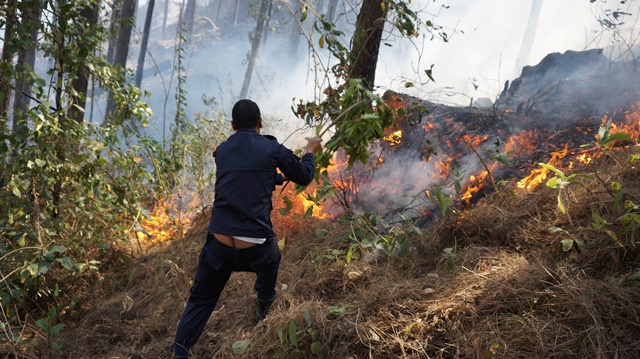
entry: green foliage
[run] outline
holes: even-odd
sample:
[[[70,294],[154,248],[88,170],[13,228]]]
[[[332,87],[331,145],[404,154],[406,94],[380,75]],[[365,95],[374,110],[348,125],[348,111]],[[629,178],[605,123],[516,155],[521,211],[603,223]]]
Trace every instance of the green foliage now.
[[[622,284],[623,286],[634,287],[640,287],[640,269],[637,269],[636,271],[630,274],[625,277]]]
[[[100,269],[105,261],[129,260],[135,253],[130,241],[134,230],[143,230],[139,220],[148,214],[148,208],[158,200],[174,193],[178,185],[201,198],[212,178],[212,153],[214,145],[226,137],[221,113],[216,112],[209,116],[200,115],[192,122],[179,110],[169,143],[160,142],[146,135],[147,121],[153,114],[143,101],[140,89],[126,83],[132,71],[111,67],[100,54],[90,53],[79,44],[98,45],[107,39],[107,30],[102,24],[90,25],[82,21],[79,13],[90,1],[64,2],[43,1],[39,2],[21,2],[20,6],[39,6],[52,16],[43,16],[43,23],[30,23],[40,29],[39,41],[33,44],[25,31],[15,38],[13,52],[33,47],[52,64],[47,79],[41,78],[29,68],[2,64],[3,75],[25,79],[33,99],[29,109],[12,114],[17,130],[9,133],[5,127],[0,134],[0,194],[3,204],[0,208],[0,298],[4,320],[0,340],[19,340],[20,336],[12,334],[25,325],[24,318],[42,318],[36,323],[51,338],[58,334],[79,300],[69,289],[100,276]],[[116,102],[113,115],[103,126],[70,118],[74,95],[79,95],[72,85],[80,67],[86,67],[97,85],[112,93]],[[180,76],[176,98],[180,109],[187,105],[185,94],[181,89],[186,77]]]
[[[446,247],[448,248],[444,248],[442,252],[442,256],[438,262],[439,266],[444,269],[449,271],[453,271],[457,258],[455,252],[455,248],[451,247]]]
[[[545,163],[540,163],[537,165],[552,171],[557,175],[547,181],[546,185],[551,188],[558,189],[558,194],[557,199],[558,207],[562,213],[567,215],[571,222],[571,218],[567,210],[568,188],[572,185],[578,184],[584,186],[584,184],[575,178],[584,177],[590,178],[590,176],[585,174],[572,174],[567,176],[561,171],[552,165]]]
[[[376,214],[371,213],[362,215],[354,214],[350,217],[341,217],[337,221],[350,224],[350,230],[346,233],[334,240],[334,242],[346,242],[348,246],[346,257],[347,262],[359,258],[363,252],[373,250],[378,251],[388,257],[405,257],[409,254],[410,248],[410,239],[411,235],[421,235],[422,233],[420,229],[412,224],[411,219],[407,217],[402,217],[403,221],[398,224],[387,224],[379,220]]]
[[[320,332],[313,323],[309,312],[306,308],[302,308],[302,315],[304,319],[304,326],[300,328],[295,320],[291,320],[287,323],[280,324],[277,329],[277,334],[281,345],[276,356],[284,356],[294,358],[302,358],[309,357],[309,353],[313,356],[322,356],[322,344],[320,341]]]
[[[619,247],[624,247],[627,243],[632,247],[636,247],[636,242],[637,232],[640,227],[640,205],[635,204],[632,200],[626,199],[624,188],[618,182],[612,182],[611,186],[614,193],[614,198],[612,208],[614,215],[612,222],[608,221],[596,212],[592,212],[592,227],[604,233],[610,238],[615,241]]]
[[[57,352],[61,349],[61,345],[53,340],[65,326],[66,325],[62,323],[54,324],[54,320],[57,315],[57,310],[55,307],[51,307],[48,313],[46,318],[41,318],[36,321],[37,325],[44,331],[52,346]]]
[[[553,227],[548,228],[549,233],[558,233],[562,235],[560,242],[562,246],[562,251],[566,252],[570,251],[575,246],[581,252],[586,251],[586,247],[584,243],[580,240],[572,235],[567,231],[562,228],[553,226]]]

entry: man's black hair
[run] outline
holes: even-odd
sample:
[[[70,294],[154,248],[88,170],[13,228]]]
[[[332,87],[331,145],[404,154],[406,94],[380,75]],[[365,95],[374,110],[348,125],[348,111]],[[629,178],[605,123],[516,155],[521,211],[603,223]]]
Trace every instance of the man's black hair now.
[[[232,121],[236,129],[245,128],[254,128],[256,127],[261,116],[259,107],[256,103],[248,99],[244,99],[237,101],[232,110]]]

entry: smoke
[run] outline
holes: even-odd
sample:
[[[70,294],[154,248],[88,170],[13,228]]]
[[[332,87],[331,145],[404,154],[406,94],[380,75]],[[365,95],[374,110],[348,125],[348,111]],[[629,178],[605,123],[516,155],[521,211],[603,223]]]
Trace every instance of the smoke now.
[[[380,92],[390,89],[437,103],[466,106],[483,97],[494,103],[503,90],[505,81],[512,81],[521,75],[523,66],[537,64],[549,54],[606,47],[604,54],[610,59],[617,53],[610,47],[612,33],[603,30],[602,20],[606,4],[584,0],[542,2],[537,20],[526,33],[532,2],[501,0],[420,0],[410,4],[423,18],[420,37],[411,39],[401,38],[387,25],[377,69],[376,83]],[[304,22],[306,36],[293,41],[293,23],[283,20],[288,15],[282,7],[278,22],[261,47],[249,94],[260,106],[267,124],[264,130],[294,148],[303,146],[310,132],[297,132],[303,125],[290,110],[295,100],[308,100],[318,98],[331,80],[325,77],[325,71],[335,64],[325,49],[318,47],[318,34],[311,30],[312,18]],[[255,28],[255,19],[246,16],[239,25],[222,27],[214,34],[186,47],[184,62],[187,78],[185,86],[189,117],[199,112],[210,113],[214,108],[228,114],[240,91],[250,50],[248,35]],[[406,149],[388,149],[382,144],[372,152],[379,153],[385,164],[355,171],[353,176],[361,176],[357,195],[352,198],[354,204],[368,211],[384,212],[401,208],[416,212],[432,205],[424,190],[443,183],[435,163],[445,157],[432,156],[428,162],[422,154]],[[142,87],[153,92],[147,100],[156,113],[155,124],[167,130],[175,113],[175,80],[171,78],[172,66],[165,66],[150,72],[143,80]],[[156,64],[173,64],[175,51],[170,34],[158,39],[160,31],[157,27],[152,33],[150,49]],[[462,154],[454,160],[463,176],[460,184],[463,188],[471,175],[483,169],[479,159],[465,147],[456,149]],[[509,104],[514,109],[529,95],[534,94],[544,86],[540,83],[528,83],[519,91],[520,97],[513,95]],[[597,106],[587,103],[571,102],[588,113],[600,113],[617,105],[613,93],[607,102]],[[601,69],[587,66],[581,69],[573,68],[567,81],[592,75]],[[439,30],[434,33],[426,33],[425,20],[430,20],[448,34],[448,43],[439,39]],[[569,93],[574,99],[590,95],[592,87],[578,85]],[[340,29],[348,33],[353,29],[354,17],[339,16]],[[452,153],[445,143],[438,143],[436,137],[433,150],[441,154]],[[167,34],[175,30],[177,8],[173,2],[173,14]],[[518,58],[524,45],[530,49],[527,62]],[[553,74],[543,82],[548,85],[562,76]],[[425,72],[431,68],[435,82],[430,81]],[[308,39],[314,46],[315,52],[308,49]],[[486,159],[482,144],[477,150]],[[626,77],[619,73],[615,79],[622,81]],[[635,19],[639,11],[629,11]],[[517,132],[520,125],[514,125],[512,131]],[[131,57],[138,58],[134,47]],[[453,195],[452,188],[447,186],[446,191]],[[463,131],[474,132],[464,126]],[[556,117],[548,116],[551,123]],[[417,136],[426,137],[424,131]],[[211,100],[206,105],[203,98]]]

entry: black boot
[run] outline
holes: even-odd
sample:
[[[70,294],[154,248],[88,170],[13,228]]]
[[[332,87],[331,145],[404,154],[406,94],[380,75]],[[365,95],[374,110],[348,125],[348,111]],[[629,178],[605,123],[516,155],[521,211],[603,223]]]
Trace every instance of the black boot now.
[[[267,315],[270,308],[274,301],[274,300],[267,301],[263,301],[258,299],[257,303],[256,312],[256,319],[259,321],[265,319],[266,315]]]

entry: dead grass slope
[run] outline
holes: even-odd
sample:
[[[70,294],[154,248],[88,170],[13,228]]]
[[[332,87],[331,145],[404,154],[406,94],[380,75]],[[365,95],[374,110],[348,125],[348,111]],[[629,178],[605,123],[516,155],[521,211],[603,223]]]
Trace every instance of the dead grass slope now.
[[[449,215],[425,230],[423,238],[413,238],[414,249],[407,258],[391,258],[372,263],[357,260],[346,264],[344,256],[331,254],[332,249],[346,250],[346,244],[332,241],[349,229],[336,221],[303,220],[285,234],[288,239],[281,268],[279,296],[269,317],[256,326],[253,322],[252,274],[234,274],[193,354],[197,358],[530,358],[640,358],[640,289],[622,284],[625,277],[640,268],[639,250],[620,239],[618,243],[604,232],[591,228],[592,212],[614,219],[613,200],[609,189],[613,180],[623,185],[630,200],[640,204],[640,171],[623,160],[631,154],[640,152],[640,146],[617,153],[618,162],[604,158],[582,171],[597,174],[571,190],[570,218],[557,211],[555,190],[542,186],[531,193],[523,193],[508,183],[462,215]],[[61,358],[165,358],[184,305],[204,237],[207,218],[197,220],[185,239],[173,242],[109,273],[94,289],[92,297],[84,302],[82,311],[58,340],[63,346]],[[562,251],[560,233],[549,233],[549,227],[560,227],[585,244],[581,250]],[[279,340],[279,327],[288,332],[292,322],[296,323],[299,357],[294,344]],[[233,353],[233,343],[246,339],[251,345],[242,355]],[[320,355],[311,355],[312,337],[321,347]],[[32,356],[57,357],[44,347]],[[318,227],[328,231],[323,237],[315,235]],[[446,248],[453,248],[451,256],[442,251]]]

